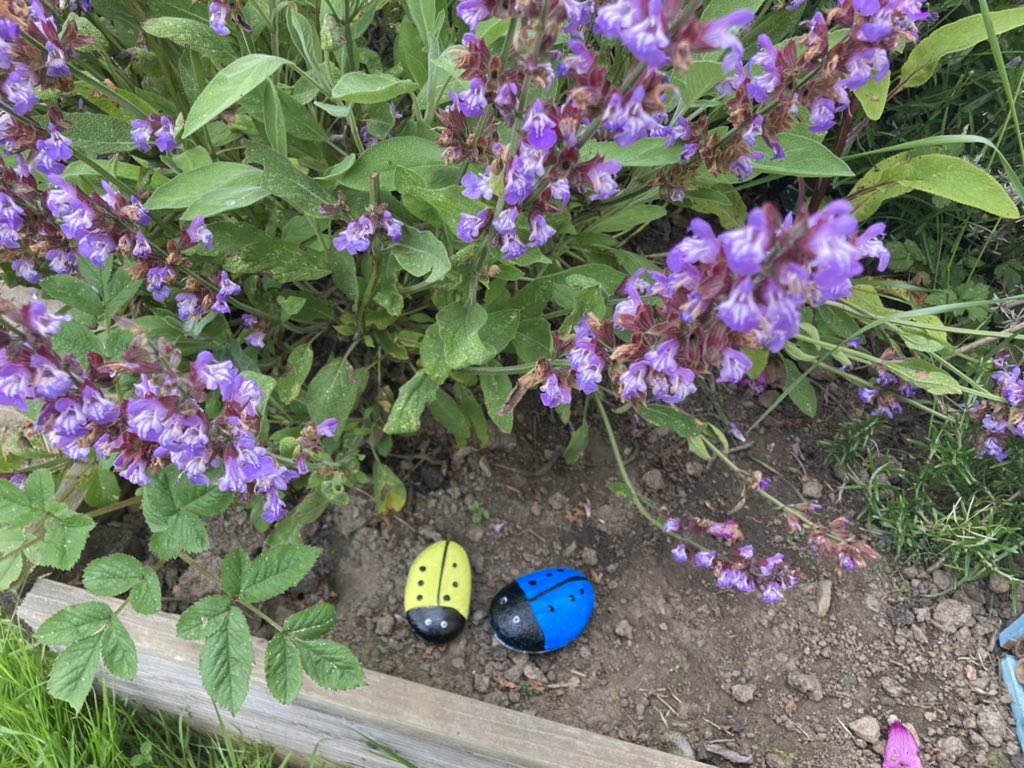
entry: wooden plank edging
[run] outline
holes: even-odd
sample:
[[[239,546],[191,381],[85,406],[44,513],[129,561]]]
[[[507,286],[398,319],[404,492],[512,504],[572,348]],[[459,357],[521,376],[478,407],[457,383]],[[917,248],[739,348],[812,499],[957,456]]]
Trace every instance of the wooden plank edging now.
[[[395,768],[395,763],[377,753],[364,737],[378,741],[421,768],[709,768],[711,766],[372,671],[366,669],[367,687],[347,692],[330,692],[305,679],[299,696],[291,705],[281,705],[267,690],[263,670],[266,641],[253,638],[256,662],[248,699],[235,717],[221,711],[220,717],[247,739],[268,743],[278,750],[307,758],[315,752],[320,758],[361,768]],[[134,681],[125,681],[100,671],[106,687],[149,708],[175,714],[185,711],[198,729],[218,731],[218,715],[201,684],[198,670],[199,644],[176,637],[176,616],[165,613],[142,617],[126,607],[119,615],[136,644],[139,658],[138,673]],[[19,618],[34,629],[61,608],[95,599],[117,608],[120,600],[95,598],[83,590],[46,579],[39,580],[18,609]]]

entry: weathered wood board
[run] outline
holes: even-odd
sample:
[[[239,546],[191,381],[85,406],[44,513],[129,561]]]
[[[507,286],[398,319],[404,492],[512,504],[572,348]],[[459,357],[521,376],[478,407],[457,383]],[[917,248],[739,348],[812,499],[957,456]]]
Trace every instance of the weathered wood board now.
[[[361,768],[395,768],[395,763],[375,750],[366,737],[379,742],[421,768],[712,768],[703,764],[368,670],[366,687],[350,692],[330,692],[306,680],[296,701],[285,707],[268,692],[262,671],[266,642],[255,638],[256,663],[249,696],[236,717],[221,711],[223,722],[247,739],[268,743],[281,752],[304,758],[316,753],[319,758]],[[126,608],[119,614],[139,649],[138,673],[134,681],[124,681],[101,672],[108,688],[151,709],[172,713],[187,711],[194,726],[206,730],[219,731],[218,714],[202,687],[198,671],[199,644],[179,639],[175,634],[176,616],[164,613],[143,617]],[[40,579],[18,608],[18,616],[33,629],[66,605],[97,599],[80,589]]]

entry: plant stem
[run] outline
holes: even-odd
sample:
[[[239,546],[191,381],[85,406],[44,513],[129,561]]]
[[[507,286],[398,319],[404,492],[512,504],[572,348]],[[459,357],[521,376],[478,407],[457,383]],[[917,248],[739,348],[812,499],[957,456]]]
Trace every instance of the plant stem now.
[[[630,478],[622,456],[610,421],[600,396],[596,396],[593,399],[600,415],[608,438],[619,473],[630,494],[632,502],[637,509],[651,524],[660,529],[663,527],[664,523],[649,512]]]

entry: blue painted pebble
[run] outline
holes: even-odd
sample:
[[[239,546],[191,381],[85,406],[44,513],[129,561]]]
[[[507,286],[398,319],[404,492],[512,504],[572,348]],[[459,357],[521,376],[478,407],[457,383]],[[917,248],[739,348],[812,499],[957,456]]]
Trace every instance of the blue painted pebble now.
[[[501,589],[493,599],[490,610],[491,623],[497,640],[512,650],[530,653],[542,653],[557,650],[576,640],[582,633],[592,617],[595,604],[595,593],[592,585],[583,574],[575,570],[563,568],[549,568],[522,576]]]

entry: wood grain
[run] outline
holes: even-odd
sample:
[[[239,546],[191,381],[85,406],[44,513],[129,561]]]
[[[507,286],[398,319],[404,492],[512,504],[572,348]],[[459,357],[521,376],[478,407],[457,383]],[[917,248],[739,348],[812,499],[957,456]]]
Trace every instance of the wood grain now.
[[[247,701],[235,717],[219,712],[224,724],[246,738],[270,744],[281,754],[291,753],[299,764],[314,753],[320,758],[361,768],[395,768],[395,763],[375,749],[368,738],[383,744],[420,768],[712,768],[707,765],[368,670],[366,687],[348,692],[331,692],[306,680],[298,698],[291,705],[282,705],[268,693],[263,672],[266,641],[254,638],[256,664]],[[178,639],[175,632],[176,616],[163,613],[143,617],[126,608],[119,614],[138,647],[139,671],[134,681],[124,681],[100,671],[105,686],[150,708],[175,714],[186,711],[196,728],[218,732],[218,714],[202,687],[198,672],[199,644]],[[62,607],[95,599],[83,590],[47,580],[39,580],[18,609],[19,617],[34,629]],[[105,600],[115,608],[121,601]]]

